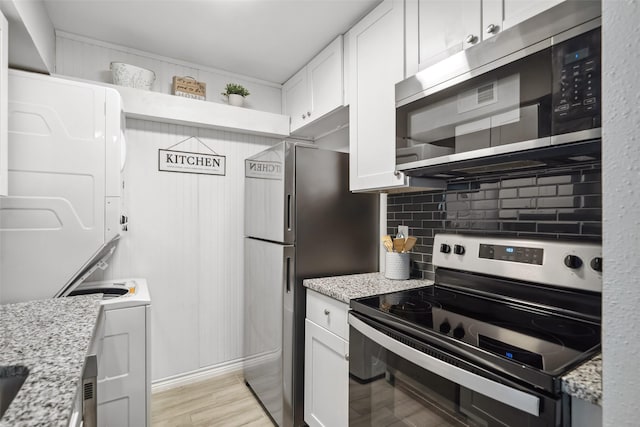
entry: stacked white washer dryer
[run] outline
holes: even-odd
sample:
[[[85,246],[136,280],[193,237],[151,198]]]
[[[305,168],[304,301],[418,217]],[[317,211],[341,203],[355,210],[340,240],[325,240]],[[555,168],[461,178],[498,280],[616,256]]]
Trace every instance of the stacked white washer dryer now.
[[[119,92],[110,88],[38,74],[9,70],[8,115],[8,196],[0,199],[0,304],[92,293],[103,293],[104,339],[98,358],[98,426],[137,427],[150,425],[150,293],[145,279],[127,279],[88,283],[84,282],[98,269],[104,269],[127,225],[127,218],[122,212],[122,173],[125,158],[124,117]]]

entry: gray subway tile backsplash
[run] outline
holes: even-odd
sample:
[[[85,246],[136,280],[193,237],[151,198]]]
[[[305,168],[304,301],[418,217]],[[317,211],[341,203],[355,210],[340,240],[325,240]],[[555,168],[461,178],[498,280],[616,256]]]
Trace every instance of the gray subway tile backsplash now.
[[[576,168],[548,169],[526,174],[509,174],[467,179],[463,181],[449,182],[445,191],[391,194],[387,197],[387,234],[396,235],[398,225],[410,226],[410,234],[419,238],[411,257],[411,277],[433,279],[434,269],[432,264],[433,236],[440,232],[483,234],[512,237],[547,238],[566,240],[600,241],[602,233],[602,215],[601,176],[600,163],[574,167]]]

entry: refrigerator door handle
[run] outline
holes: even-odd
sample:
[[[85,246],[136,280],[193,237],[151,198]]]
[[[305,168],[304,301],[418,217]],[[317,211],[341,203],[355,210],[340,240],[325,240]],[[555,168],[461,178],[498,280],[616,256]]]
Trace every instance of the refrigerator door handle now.
[[[292,206],[292,195],[288,193],[287,198],[287,230],[290,231],[292,230],[291,218]]]
[[[285,256],[285,289],[286,293],[290,293],[291,291],[291,257],[287,256],[286,258]]]

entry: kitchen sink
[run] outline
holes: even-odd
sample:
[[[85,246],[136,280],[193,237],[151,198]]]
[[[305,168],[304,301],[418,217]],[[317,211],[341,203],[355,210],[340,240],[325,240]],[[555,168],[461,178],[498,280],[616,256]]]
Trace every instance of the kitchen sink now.
[[[22,366],[0,366],[0,420],[15,397],[28,376],[29,372],[27,368]]]

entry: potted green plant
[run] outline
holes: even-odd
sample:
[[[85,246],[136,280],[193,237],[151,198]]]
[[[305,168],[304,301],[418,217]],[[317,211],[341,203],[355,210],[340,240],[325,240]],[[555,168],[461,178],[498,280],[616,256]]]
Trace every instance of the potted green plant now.
[[[227,98],[230,105],[242,107],[244,98],[250,94],[248,90],[239,84],[232,83],[228,83],[225,88],[225,92],[220,93]]]

